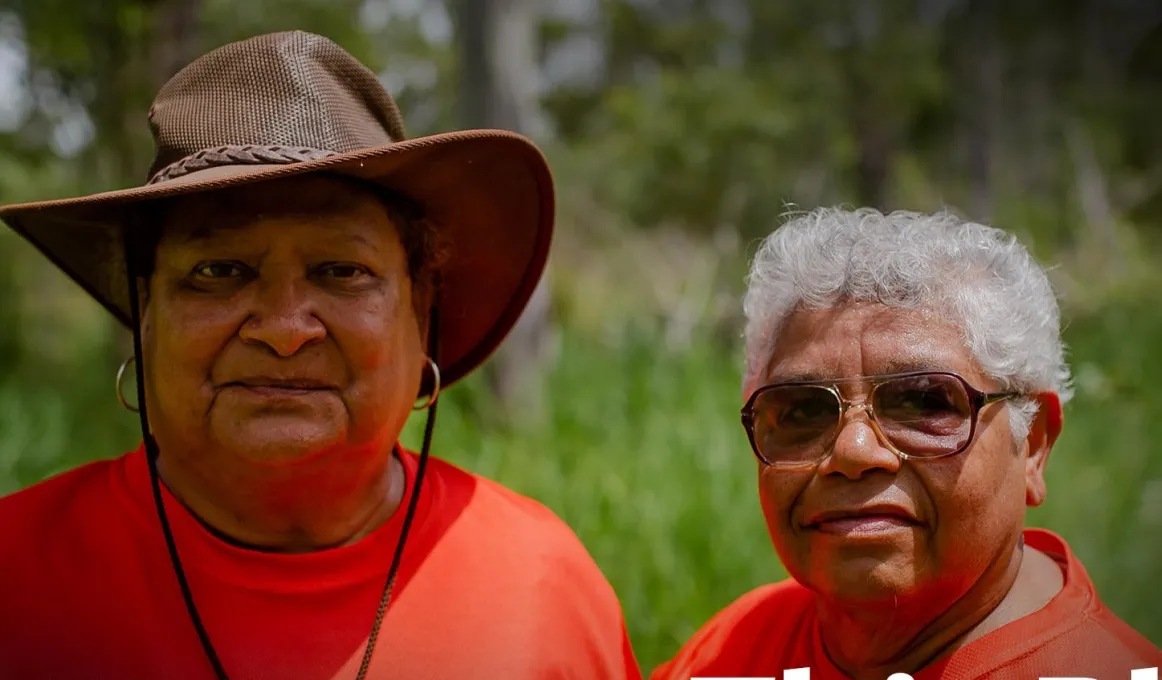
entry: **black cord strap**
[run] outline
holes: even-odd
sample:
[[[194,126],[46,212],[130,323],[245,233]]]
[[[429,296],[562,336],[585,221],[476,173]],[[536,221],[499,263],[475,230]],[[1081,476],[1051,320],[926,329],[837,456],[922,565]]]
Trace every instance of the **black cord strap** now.
[[[124,229],[124,246],[127,268],[135,359],[138,411],[149,468],[154,501],[165,539],[171,563],[178,580],[188,614],[218,680],[229,680],[213,646],[195,605],[165,510],[157,467],[159,449],[149,430],[145,389],[145,378],[143,356],[136,253],[130,241],[130,229]]]
[[[364,680],[369,669],[381,625],[390,602],[395,580],[402,561],[403,551],[417,508],[430,450],[439,399],[437,392],[428,410],[423,440],[412,494],[401,530],[400,536],[368,640],[356,680]],[[438,340],[438,306],[434,305],[431,312],[429,335],[429,352],[433,362],[437,362]]]

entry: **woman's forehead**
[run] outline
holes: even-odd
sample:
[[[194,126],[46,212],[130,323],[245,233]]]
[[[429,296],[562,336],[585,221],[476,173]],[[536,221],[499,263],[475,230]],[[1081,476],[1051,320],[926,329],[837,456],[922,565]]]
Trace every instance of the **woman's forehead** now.
[[[839,306],[827,309],[797,311],[788,316],[780,330],[767,365],[766,378],[773,381],[809,379],[833,379],[866,375],[886,374],[917,370],[952,370],[968,376],[976,374],[973,358],[964,341],[962,330],[952,320],[927,310],[894,307],[877,303]]]
[[[329,212],[338,211],[353,202],[376,201],[376,196],[371,190],[352,180],[333,175],[314,174],[235,186],[178,197],[173,205],[200,212],[235,213],[243,212],[299,210],[309,212]]]
[[[315,227],[322,231],[343,230],[348,227],[363,225],[381,228],[391,223],[386,208],[371,192],[349,183],[330,178],[312,177],[293,182],[266,183],[183,197],[175,200],[165,212],[163,220],[167,240],[186,242],[216,240],[228,234],[232,237],[242,230],[274,222]]]

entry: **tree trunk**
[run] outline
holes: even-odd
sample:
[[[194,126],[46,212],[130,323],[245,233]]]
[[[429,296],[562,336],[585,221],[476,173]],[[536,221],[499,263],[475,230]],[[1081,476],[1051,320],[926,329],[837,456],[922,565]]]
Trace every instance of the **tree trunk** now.
[[[204,0],[144,0],[152,19],[149,28],[135,54],[131,52],[119,67],[124,75],[112,101],[106,104],[110,123],[118,122],[117,133],[108,138],[110,144],[102,145],[110,155],[119,159],[119,174],[124,183],[135,184],[145,183],[147,170],[152,161],[153,149],[148,132],[146,112],[157,92],[179,70],[199,56],[201,35],[199,17]],[[132,334],[120,331],[117,335],[117,354],[127,357],[133,354]]]
[[[152,71],[149,75],[151,96],[179,71],[200,55],[201,31],[200,14],[204,0],[165,0],[155,5],[150,50]]]
[[[877,0],[854,0],[848,7],[848,46],[841,50],[841,64],[847,84],[846,101],[850,127],[857,146],[857,156],[854,169],[856,196],[861,205],[883,210],[889,209],[888,184],[895,152],[897,120],[891,102],[886,101],[876,77],[871,77],[865,64],[871,42],[884,39],[878,34],[883,30],[879,25],[880,8]]]
[[[508,129],[532,136],[538,133],[538,106],[536,88],[539,71],[536,50],[537,5],[535,0],[457,0],[457,26],[461,55],[461,85],[464,127]],[[556,339],[551,317],[550,272],[547,268],[526,309],[511,333],[484,369],[503,417],[540,418],[545,397],[544,374],[554,358]]]
[[[1000,46],[997,33],[996,18],[993,3],[981,2],[970,7],[970,39],[967,46],[969,87],[972,97],[963,110],[968,111],[968,158],[972,219],[986,223],[991,222],[994,205],[992,165],[1002,103],[1002,76]]]
[[[882,120],[866,111],[853,110],[853,126],[858,147],[858,157],[856,163],[856,191],[860,204],[882,210],[889,210],[887,186],[891,165],[893,147],[889,132],[884,126]]]
[[[1080,118],[1072,118],[1066,121],[1065,135],[1068,149],[1073,160],[1076,190],[1088,228],[1082,243],[1082,251],[1095,261],[1093,269],[1103,274],[1121,272],[1125,264],[1125,253],[1116,228],[1114,213],[1109,201],[1105,177],[1089,129]]]

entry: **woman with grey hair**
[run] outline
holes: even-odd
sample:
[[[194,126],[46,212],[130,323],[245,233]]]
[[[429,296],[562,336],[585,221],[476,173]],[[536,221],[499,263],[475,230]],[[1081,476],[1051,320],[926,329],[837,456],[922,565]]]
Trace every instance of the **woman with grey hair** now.
[[[779,677],[788,669],[809,668],[813,678],[883,679],[900,672],[921,679],[1028,679],[1051,676],[1129,679],[1132,669],[1162,666],[1162,652],[1106,609],[1065,540],[1049,531],[1024,528],[1026,509],[1045,500],[1045,466],[1062,426],[1062,405],[1071,396],[1056,299],[1044,272],[1017,239],[1002,231],[949,216],[820,209],[792,220],[767,238],[754,259],[744,306],[747,319],[743,423],[758,462],[761,503],[771,538],[792,579],[753,590],[725,608],[652,675],[655,680],[701,677]]]

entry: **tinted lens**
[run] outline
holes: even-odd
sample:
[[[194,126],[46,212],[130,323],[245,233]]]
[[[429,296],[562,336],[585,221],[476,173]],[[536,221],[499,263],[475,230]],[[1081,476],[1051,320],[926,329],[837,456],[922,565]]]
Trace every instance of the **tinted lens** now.
[[[835,394],[823,387],[801,386],[788,386],[769,389],[758,396],[754,403],[754,437],[756,446],[763,457],[773,464],[807,462],[818,458],[834,432],[839,420],[841,405]]]
[[[903,453],[914,456],[939,455],[954,451],[967,444],[971,429],[971,403],[963,383],[953,377],[945,375],[922,375],[895,379],[877,386],[873,399],[873,406],[877,422],[884,434]]]

